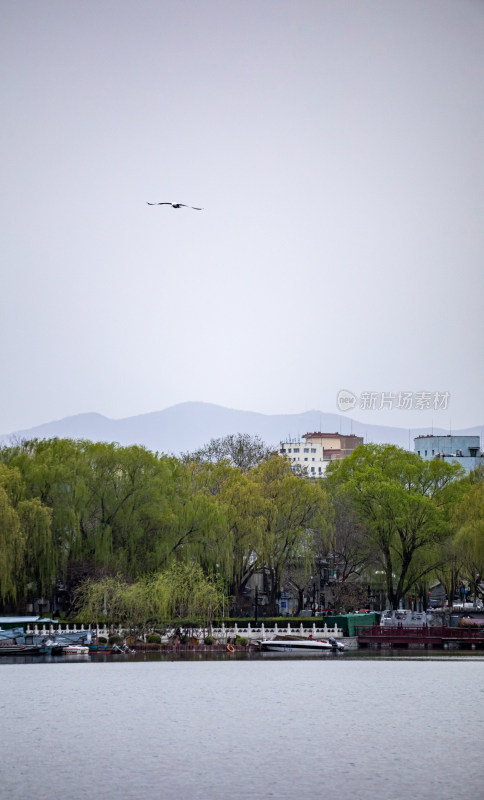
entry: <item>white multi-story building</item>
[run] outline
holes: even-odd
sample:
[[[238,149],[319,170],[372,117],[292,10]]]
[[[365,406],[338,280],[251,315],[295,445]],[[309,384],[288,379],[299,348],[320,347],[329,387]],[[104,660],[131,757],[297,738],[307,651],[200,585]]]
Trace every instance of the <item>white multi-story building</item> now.
[[[297,439],[290,439],[280,443],[278,452],[282,456],[286,456],[290,462],[295,472],[300,472],[306,474],[310,477],[322,477],[328,462],[324,460],[324,451],[321,443]]]
[[[344,436],[338,433],[330,433],[314,432],[305,434],[300,438],[281,441],[278,449],[279,455],[288,457],[295,472],[301,472],[311,477],[323,477],[328,463],[334,460],[339,460],[351,454],[356,447],[363,443],[363,438],[353,434]]]

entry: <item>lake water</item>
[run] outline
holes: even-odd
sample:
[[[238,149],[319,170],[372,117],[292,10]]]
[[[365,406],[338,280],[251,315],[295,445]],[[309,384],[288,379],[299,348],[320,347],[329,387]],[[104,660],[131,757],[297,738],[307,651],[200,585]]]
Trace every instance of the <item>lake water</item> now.
[[[463,793],[474,799],[484,797],[484,656],[467,654],[398,654],[394,651],[294,659],[260,654],[246,658],[190,659],[169,660],[152,655],[76,660],[33,661],[25,664],[1,659],[0,730],[0,797],[15,800],[137,799],[164,798],[168,800],[263,798],[330,798],[447,800]]]

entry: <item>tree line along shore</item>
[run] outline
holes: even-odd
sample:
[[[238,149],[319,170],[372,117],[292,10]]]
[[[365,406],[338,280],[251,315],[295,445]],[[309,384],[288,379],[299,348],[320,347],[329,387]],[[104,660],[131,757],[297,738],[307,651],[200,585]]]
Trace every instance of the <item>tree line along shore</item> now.
[[[281,596],[293,595],[299,613],[318,583],[318,599],[325,588],[336,611],[345,612],[364,605],[378,592],[393,609],[410,596],[419,598],[425,608],[430,585],[439,581],[450,601],[462,585],[475,597],[482,597],[481,577],[484,570],[484,471],[480,469],[465,475],[459,466],[439,459],[428,461],[392,445],[360,445],[350,456],[330,464],[324,478],[311,479],[294,473],[287,459],[273,453],[259,438],[239,434],[210,442],[200,450],[177,457],[148,451],[144,447],[59,439],[24,441],[0,448],[0,605],[3,613],[21,613],[43,602],[49,611],[67,619],[89,620],[116,619],[138,627],[160,619],[189,618],[208,624],[218,616],[248,612],[248,595],[253,610],[253,585],[260,586],[265,598],[264,614],[279,615]]]

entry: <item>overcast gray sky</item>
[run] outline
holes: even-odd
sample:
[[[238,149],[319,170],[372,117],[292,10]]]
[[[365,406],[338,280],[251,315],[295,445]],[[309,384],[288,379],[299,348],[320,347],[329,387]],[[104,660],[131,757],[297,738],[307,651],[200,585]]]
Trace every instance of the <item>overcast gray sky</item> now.
[[[336,410],[336,392],[450,392],[448,408],[435,411],[351,411],[355,418],[382,425],[464,427],[483,423],[484,65],[484,3],[480,0],[169,0],[5,0],[0,4],[2,107],[1,280],[0,431],[7,432],[90,410],[117,418],[161,409],[189,399],[267,413]],[[202,212],[147,206],[147,201],[176,201],[204,207]]]

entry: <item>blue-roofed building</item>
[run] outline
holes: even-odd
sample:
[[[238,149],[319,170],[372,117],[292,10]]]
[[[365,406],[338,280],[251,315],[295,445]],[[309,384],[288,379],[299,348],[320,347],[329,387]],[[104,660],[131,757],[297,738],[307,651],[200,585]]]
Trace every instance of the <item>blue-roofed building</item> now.
[[[436,458],[448,460],[454,463],[458,463],[468,472],[475,469],[480,465],[484,465],[484,454],[480,448],[480,436],[450,435],[422,435],[414,438],[414,447],[415,453],[425,460],[430,460]]]

